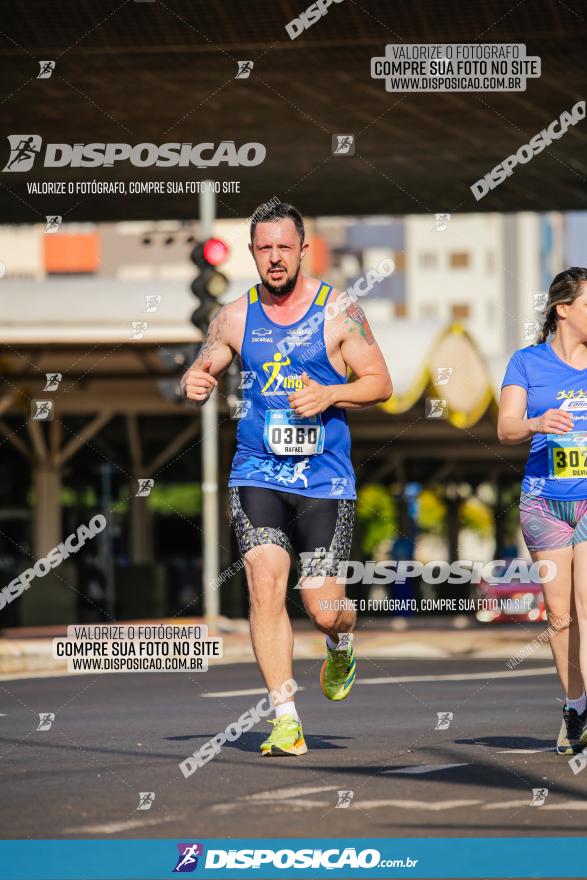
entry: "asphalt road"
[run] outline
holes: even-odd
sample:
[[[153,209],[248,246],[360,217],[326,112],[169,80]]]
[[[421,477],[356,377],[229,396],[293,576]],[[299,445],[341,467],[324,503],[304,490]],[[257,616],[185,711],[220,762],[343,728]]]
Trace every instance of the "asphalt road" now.
[[[587,770],[574,776],[567,759],[556,756],[553,746],[560,722],[561,706],[557,682],[547,662],[524,661],[513,676],[502,660],[369,660],[359,657],[359,678],[348,701],[336,705],[325,700],[319,688],[320,661],[299,661],[294,672],[303,690],[298,700],[310,752],[301,758],[261,759],[257,747],[270,726],[263,720],[235,742],[228,742],[217,757],[186,779],[177,764],[261,699],[261,694],[207,696],[260,687],[257,667],[246,663],[218,666],[200,674],[111,674],[0,681],[0,823],[3,838],[178,838],[306,836],[317,837],[503,836],[583,834],[587,808]],[[56,714],[50,730],[37,730],[40,712]],[[149,810],[137,810],[140,792],[156,793]],[[533,788],[549,790],[543,805],[531,806]],[[435,729],[438,713],[454,713],[448,729]],[[350,807],[337,807],[338,791],[353,791]],[[388,677],[410,679],[399,682],[368,683]]]

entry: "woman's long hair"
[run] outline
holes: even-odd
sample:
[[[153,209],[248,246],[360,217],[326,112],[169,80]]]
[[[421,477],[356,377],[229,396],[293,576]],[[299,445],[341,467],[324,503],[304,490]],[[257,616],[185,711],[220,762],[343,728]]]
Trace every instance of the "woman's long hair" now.
[[[581,284],[587,281],[587,268],[579,267],[571,267],[556,275],[552,281],[549,289],[544,321],[538,343],[544,343],[550,335],[556,332],[558,319],[556,306],[560,304],[571,304],[581,293]]]

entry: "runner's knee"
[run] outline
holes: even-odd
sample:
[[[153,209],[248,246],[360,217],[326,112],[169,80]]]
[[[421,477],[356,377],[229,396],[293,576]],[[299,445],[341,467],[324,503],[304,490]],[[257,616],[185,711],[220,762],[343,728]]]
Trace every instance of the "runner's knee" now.
[[[253,574],[249,580],[249,600],[252,611],[264,611],[268,613],[279,613],[283,608],[285,604],[286,590],[286,585],[283,580],[278,574],[269,570],[270,571],[259,571]]]
[[[547,621],[550,627],[551,627],[558,632],[569,628],[571,623],[570,612],[570,608],[564,609],[558,607],[555,609],[551,609],[547,611]]]

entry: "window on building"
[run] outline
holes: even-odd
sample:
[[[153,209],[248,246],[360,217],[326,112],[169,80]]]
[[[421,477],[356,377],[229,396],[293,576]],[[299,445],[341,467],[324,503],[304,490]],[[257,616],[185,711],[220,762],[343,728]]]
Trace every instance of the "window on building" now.
[[[421,303],[419,308],[420,318],[425,319],[434,319],[438,317],[438,303]]]
[[[465,303],[456,303],[451,305],[451,315],[453,319],[458,320],[462,319],[466,319],[470,317],[470,305]]]
[[[449,256],[449,264],[451,268],[468,268],[470,265],[470,254],[467,252],[452,252]]]
[[[419,257],[419,265],[421,269],[436,269],[438,261],[437,257],[437,253],[433,252],[420,252]]]

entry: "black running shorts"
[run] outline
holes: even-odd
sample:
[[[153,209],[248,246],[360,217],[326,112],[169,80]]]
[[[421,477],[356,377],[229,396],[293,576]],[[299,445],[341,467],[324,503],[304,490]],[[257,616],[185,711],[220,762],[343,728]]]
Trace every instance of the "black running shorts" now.
[[[300,576],[334,576],[338,574],[339,563],[349,560],[354,519],[355,501],[344,499],[317,499],[273,489],[250,486],[229,488],[231,512],[230,519],[242,556],[254,547],[265,544],[275,544],[297,555]]]

